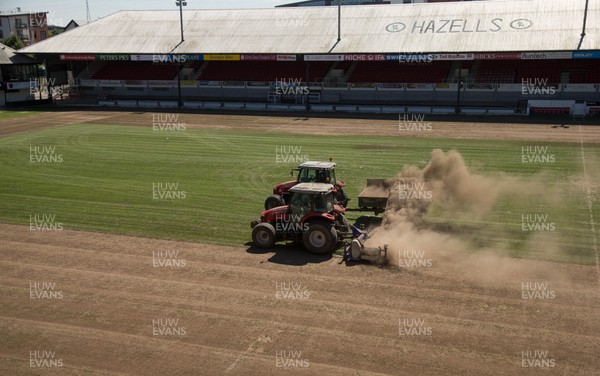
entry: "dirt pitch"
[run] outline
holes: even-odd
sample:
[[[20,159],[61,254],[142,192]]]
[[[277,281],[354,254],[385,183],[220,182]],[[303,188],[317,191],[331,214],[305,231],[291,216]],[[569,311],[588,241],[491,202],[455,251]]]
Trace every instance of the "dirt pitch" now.
[[[510,259],[511,266],[494,279],[457,269],[455,259],[438,259],[430,269],[382,269],[369,265],[339,265],[340,258],[318,258],[303,252],[255,252],[243,247],[228,247],[71,231],[35,232],[24,226],[0,225],[0,291],[0,375],[290,375],[600,375],[600,294],[596,267]],[[194,127],[260,129],[269,132],[331,133],[337,131],[359,134],[398,134],[397,121],[371,121],[361,120],[309,119],[259,116],[181,115],[179,121]],[[548,125],[435,123],[428,137],[515,139],[545,141],[600,142],[600,127],[553,129]],[[63,113],[0,121],[0,135],[81,122],[151,126],[152,114],[100,113]],[[545,299],[523,299],[523,284],[550,281]],[[166,252],[178,252],[174,259],[180,267],[154,267]],[[35,368],[39,364],[61,361],[62,367]],[[407,330],[406,323],[421,322],[418,332]],[[537,354],[542,360],[522,359]],[[42,358],[32,359],[32,354],[43,354]],[[522,367],[526,364],[547,367]]]

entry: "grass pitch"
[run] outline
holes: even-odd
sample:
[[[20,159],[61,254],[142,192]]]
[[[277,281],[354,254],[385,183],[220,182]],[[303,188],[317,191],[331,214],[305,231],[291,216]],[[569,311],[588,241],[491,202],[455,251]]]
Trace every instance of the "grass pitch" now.
[[[528,257],[591,264],[594,258],[585,189],[580,183],[583,174],[580,144],[464,140],[370,136],[320,136],[195,129],[155,132],[149,127],[80,124],[0,138],[0,222],[27,224],[41,216],[49,216],[66,228],[231,245],[242,245],[250,241],[250,221],[257,218],[273,185],[291,179],[289,171],[304,159],[327,160],[331,155],[338,164],[337,177],[346,181],[353,206],[368,177],[393,177],[406,165],[425,166],[434,148],[459,150],[472,170],[486,175],[533,176],[541,173],[548,186],[560,188],[562,205],[550,206],[542,200],[516,203],[508,199],[498,203],[492,215],[483,222],[461,219],[459,225],[481,228],[478,247],[485,248],[502,244],[502,251],[516,257]],[[557,248],[561,252],[546,252],[528,247],[532,234],[521,231],[522,217],[526,213],[545,213],[556,226],[556,231],[542,235],[548,247]],[[545,146],[555,158],[555,163],[522,163],[522,147]],[[457,223],[450,213],[437,213],[429,216],[430,221],[441,223]],[[600,148],[586,146],[586,157],[591,161],[600,160]],[[594,204],[593,215],[600,219],[600,209]],[[597,178],[598,172],[588,165],[588,173]],[[352,221],[361,214],[353,213],[349,216]]]

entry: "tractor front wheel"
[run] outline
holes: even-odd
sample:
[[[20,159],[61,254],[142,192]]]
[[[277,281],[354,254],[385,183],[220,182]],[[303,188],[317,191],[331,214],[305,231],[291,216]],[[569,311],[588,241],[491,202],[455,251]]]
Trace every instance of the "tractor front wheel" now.
[[[338,240],[337,233],[332,223],[320,222],[317,222],[310,224],[308,230],[303,234],[302,238],[304,246],[309,252],[317,254],[326,254],[332,252]]]
[[[276,232],[274,227],[269,223],[260,223],[254,227],[252,231],[252,240],[254,244],[260,248],[269,248],[273,247],[276,241]]]
[[[282,196],[275,194],[273,194],[266,199],[264,204],[265,210],[269,210],[273,208],[282,206],[286,205],[285,201]]]

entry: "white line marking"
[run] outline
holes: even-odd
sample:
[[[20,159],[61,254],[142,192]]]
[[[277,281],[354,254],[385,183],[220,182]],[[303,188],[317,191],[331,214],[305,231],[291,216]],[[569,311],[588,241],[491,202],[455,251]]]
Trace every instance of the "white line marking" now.
[[[256,345],[260,343],[267,343],[272,341],[270,337],[266,336],[260,336],[256,341],[252,342],[246,350],[238,354],[232,363],[229,365],[225,371],[225,373],[229,373],[233,371],[245,355],[254,352],[256,349]]]
[[[584,176],[585,180],[586,197],[588,208],[590,220],[590,228],[592,233],[593,239],[593,247],[595,252],[595,256],[598,288],[600,292],[600,260],[598,250],[596,229],[593,214],[593,202],[591,190],[591,183],[588,176],[585,155],[583,137],[580,137],[581,154],[582,158]],[[581,136],[581,125],[579,125],[579,132]]]

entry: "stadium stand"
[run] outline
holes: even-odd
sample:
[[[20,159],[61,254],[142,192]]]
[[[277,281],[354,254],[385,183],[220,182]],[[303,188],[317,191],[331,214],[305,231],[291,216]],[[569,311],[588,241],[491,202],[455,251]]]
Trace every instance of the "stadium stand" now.
[[[225,61],[221,62],[209,62],[207,66],[200,75],[199,80],[208,81],[272,81],[294,78],[305,80],[307,72],[306,64],[303,62],[267,62],[235,61]],[[311,82],[321,82],[332,65],[332,63],[326,62],[316,62],[310,64],[310,76],[309,78]]]
[[[496,84],[509,83],[514,83],[516,75],[516,62],[508,60],[490,60],[486,61],[481,61],[477,73],[476,82],[481,83],[492,83]]]
[[[150,78],[154,80],[172,80],[177,74],[177,64],[154,64],[151,62],[115,62],[102,66],[95,74],[93,78],[97,80],[146,80]]]
[[[442,61],[427,63],[401,64],[398,62],[359,62],[354,71],[349,78],[347,82],[360,83],[368,82],[383,83],[445,83],[451,67],[451,62]]]
[[[591,21],[582,36],[581,25],[586,16],[594,20],[600,17],[600,9],[562,0],[509,0],[380,6],[347,6],[342,14],[342,27],[340,37],[336,39],[337,10],[325,7],[304,7],[288,14],[277,9],[186,11],[185,40],[179,43],[181,15],[178,11],[123,11],[25,48],[19,54],[31,54],[46,61],[61,78],[72,74],[82,96],[91,100],[106,94],[110,99],[106,105],[121,105],[119,101],[168,101],[182,107],[224,107],[281,108],[278,80],[311,81],[303,94],[293,94],[294,105],[307,103],[307,108],[323,111],[429,111],[461,111],[461,107],[470,107],[471,113],[520,113],[531,108],[533,113],[564,113],[569,106],[572,114],[596,113],[595,104],[600,102],[600,27]],[[160,59],[185,61],[178,76],[177,65],[153,65],[157,52]],[[121,24],[137,31],[122,39]],[[298,19],[281,19],[285,14]],[[437,22],[445,17],[453,22]],[[467,85],[456,85],[459,78]]]

